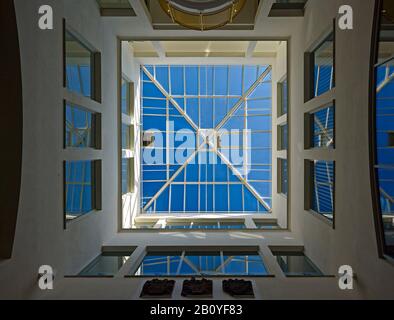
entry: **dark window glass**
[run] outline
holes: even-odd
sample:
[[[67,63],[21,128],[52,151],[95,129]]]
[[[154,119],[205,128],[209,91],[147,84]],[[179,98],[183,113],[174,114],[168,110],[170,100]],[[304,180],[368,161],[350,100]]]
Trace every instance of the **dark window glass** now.
[[[90,276],[94,277],[101,276],[114,276],[121,268],[127,261],[132,253],[133,252],[121,252],[117,253],[115,252],[113,253],[103,253],[95,259],[78,274],[80,276]]]
[[[132,8],[130,4],[129,0],[97,0],[98,3],[101,8],[106,9],[130,9]]]
[[[287,276],[304,276],[308,277],[319,276],[323,276],[322,272],[313,264],[311,260],[302,253],[282,253],[278,252],[273,254],[277,257],[277,261],[284,274]]]
[[[287,150],[288,148],[288,128],[287,124],[283,124],[285,125],[281,125],[277,128],[279,129],[278,132],[279,137],[278,142],[278,150]]]
[[[256,228],[266,230],[271,230],[278,229],[280,228],[278,224],[273,222],[267,222],[263,220],[254,220],[254,222],[256,226]]]
[[[279,193],[286,195],[288,194],[288,174],[287,159],[279,159],[279,163],[280,177]]]
[[[122,78],[121,95],[121,109],[123,114],[130,115],[130,83],[126,81],[126,80]]]
[[[131,149],[131,126],[130,126],[123,124],[122,125],[122,149]]]
[[[278,83],[278,87],[280,100],[279,111],[278,116],[283,116],[281,115],[287,114],[288,110],[288,88],[287,79],[286,79],[280,83]]]
[[[378,55],[376,56],[374,94],[375,102],[373,106],[373,112],[375,116],[374,123],[375,148],[374,163],[374,172],[376,184],[375,190],[378,212],[376,212],[378,224],[377,228],[381,244],[383,248],[382,252],[394,258],[394,57],[393,59],[394,51],[394,14],[390,1],[382,1],[384,9],[381,18],[381,23],[378,42]]]
[[[131,175],[132,170],[131,166],[133,165],[132,163],[132,159],[127,158],[123,158],[122,161],[122,195],[132,192],[132,173]]]

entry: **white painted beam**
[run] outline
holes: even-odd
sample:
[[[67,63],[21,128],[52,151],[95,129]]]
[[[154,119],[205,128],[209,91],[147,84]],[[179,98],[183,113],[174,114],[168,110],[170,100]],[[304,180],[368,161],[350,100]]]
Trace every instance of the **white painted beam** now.
[[[152,44],[158,55],[160,59],[164,59],[166,57],[166,53],[164,48],[161,42],[159,41],[151,41]]]
[[[257,41],[249,41],[248,47],[246,52],[245,55],[246,58],[252,58],[257,45]]]

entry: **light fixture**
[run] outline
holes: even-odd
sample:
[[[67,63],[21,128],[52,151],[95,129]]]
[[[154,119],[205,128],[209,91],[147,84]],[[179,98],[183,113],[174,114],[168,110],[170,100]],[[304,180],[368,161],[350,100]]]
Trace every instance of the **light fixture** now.
[[[246,0],[159,0],[162,9],[169,15],[173,22],[190,29],[205,31],[219,28],[227,24],[232,22],[235,17],[240,13],[246,2]]]

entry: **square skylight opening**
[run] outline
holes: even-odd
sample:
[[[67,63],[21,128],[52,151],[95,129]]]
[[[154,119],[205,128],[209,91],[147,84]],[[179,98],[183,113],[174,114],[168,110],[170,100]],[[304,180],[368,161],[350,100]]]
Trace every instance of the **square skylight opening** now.
[[[141,113],[143,142],[141,149],[141,210],[142,214],[241,213],[263,214],[271,212],[272,202],[272,98],[271,65],[141,65]],[[147,143],[146,135],[154,136],[154,147]]]

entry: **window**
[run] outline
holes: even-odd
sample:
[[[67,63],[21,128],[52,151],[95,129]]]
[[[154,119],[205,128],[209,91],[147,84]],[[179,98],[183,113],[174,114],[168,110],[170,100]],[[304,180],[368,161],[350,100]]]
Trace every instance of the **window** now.
[[[134,166],[135,162],[134,151],[134,111],[134,87],[133,83],[127,80],[124,75],[121,80],[121,150],[122,155],[121,162],[121,184],[122,196],[129,194],[134,192]]]
[[[321,95],[333,89],[335,85],[335,41],[334,36],[335,32],[333,32],[318,45],[316,49],[311,52],[307,52],[305,55],[305,102],[313,98]]]
[[[136,16],[135,12],[131,6],[129,0],[97,0],[100,10],[101,16]]]
[[[83,44],[75,35],[68,30],[65,30],[65,86],[69,91],[92,99],[101,102],[101,57],[100,53],[90,49],[88,45]]]
[[[142,186],[141,201],[143,213],[194,213],[210,212],[225,213],[234,212],[267,213],[271,212],[272,185],[271,179],[272,163],[272,99],[271,66],[239,65],[145,65],[141,69],[142,122],[143,140],[141,153],[142,165]]]
[[[313,160],[315,161],[306,160],[305,175],[306,173],[306,194],[308,195],[306,198],[306,210],[312,210],[316,213],[326,218],[333,223],[334,217],[334,213],[335,169],[335,165],[333,161],[329,161]]]
[[[257,229],[269,230],[273,230],[280,229],[279,225],[275,222],[262,220],[254,219],[254,223],[255,223]]]
[[[271,9],[269,13],[269,17],[300,17],[304,16],[304,10],[305,4],[308,0],[276,0],[272,5]]]
[[[131,255],[132,251],[126,252],[104,252],[85,267],[78,275],[82,277],[111,277],[117,274],[118,272],[127,261]]]
[[[144,257],[143,261],[137,271],[135,272],[135,276],[152,276],[156,277],[165,276],[221,276],[225,275],[232,276],[267,276],[268,272],[258,252],[254,251],[233,251],[229,250],[213,251],[204,250],[198,251],[189,250],[191,251],[150,252]]]
[[[191,225],[191,229],[218,229],[219,227],[218,223],[214,222],[193,222]]]
[[[133,117],[134,115],[134,86],[133,82],[128,81],[125,77],[122,77],[121,92],[121,107],[122,113],[128,116]]]
[[[221,230],[222,229],[245,229],[246,227],[243,221],[234,222],[236,221],[232,222],[219,222]]]
[[[135,129],[131,126],[129,126],[125,124],[122,124],[122,149],[129,150],[133,150],[133,139],[134,133],[132,129]]]
[[[375,226],[378,242],[380,256],[389,256],[394,259],[394,147],[394,118],[393,114],[394,108],[394,61],[393,57],[394,53],[393,47],[394,39],[394,22],[389,18],[393,16],[391,1],[377,1],[376,4],[378,6],[376,12],[381,16],[375,15],[374,34],[374,64],[371,68],[370,104],[371,106],[370,129],[370,144],[371,162],[370,166],[372,181],[372,191],[374,207]]]
[[[278,193],[288,196],[288,176],[287,159],[283,159],[279,158],[278,161]]]
[[[286,124],[280,125],[278,127],[278,149],[279,151],[288,149],[288,129],[287,122]]]
[[[305,114],[305,149],[316,148],[324,148],[333,149],[335,146],[335,107],[332,103],[327,107],[321,108],[317,111]]]
[[[305,256],[303,252],[274,252],[273,253],[276,258],[279,265],[284,274],[289,277],[295,276],[308,277],[320,277],[324,275],[312,262],[309,258]]]
[[[287,114],[288,110],[288,88],[287,79],[286,77],[283,81],[278,83],[278,117],[280,117],[283,115]]]
[[[64,170],[65,170],[64,182],[65,194],[65,221],[68,222],[86,214],[94,210],[101,210],[101,161],[97,160],[98,161],[66,161]]]
[[[101,114],[91,112],[81,107],[72,104],[67,102],[65,104],[65,147],[80,148],[94,148],[99,149],[101,146],[101,134],[100,130],[101,124]]]
[[[123,195],[134,192],[134,159],[132,158],[122,158],[122,195]]]

